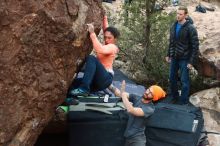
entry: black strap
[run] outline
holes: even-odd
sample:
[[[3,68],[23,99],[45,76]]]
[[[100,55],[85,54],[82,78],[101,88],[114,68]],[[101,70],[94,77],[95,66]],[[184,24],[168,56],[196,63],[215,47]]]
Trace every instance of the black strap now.
[[[220,135],[220,132],[207,131],[203,131],[200,133],[205,133],[206,135],[209,134],[213,134]]]

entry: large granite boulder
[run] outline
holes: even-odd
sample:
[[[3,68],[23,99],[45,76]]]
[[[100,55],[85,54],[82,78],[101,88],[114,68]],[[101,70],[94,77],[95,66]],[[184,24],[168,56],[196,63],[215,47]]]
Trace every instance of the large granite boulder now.
[[[29,146],[34,144],[38,136],[53,116],[56,106],[63,102],[68,87],[74,74],[87,55],[91,52],[92,46],[85,24],[94,22],[97,34],[102,26],[103,10],[100,0],[20,0],[18,1],[10,0],[0,2],[0,89],[0,146]]]
[[[220,87],[216,87],[218,88],[214,88],[201,91],[190,96],[190,102],[194,104],[194,105],[202,108],[205,124],[205,128],[208,133],[208,138],[210,145],[208,146],[219,146],[220,144]]]
[[[220,27],[219,29],[220,21],[220,11],[219,7],[216,4],[203,2],[201,4],[206,7],[208,8],[212,8],[215,10],[213,11],[206,11],[206,13],[202,13],[198,12],[195,11],[195,7],[199,4],[195,4],[190,6],[189,5],[190,15],[193,19],[196,27],[198,31],[200,42],[200,55],[197,68],[198,68],[198,72],[202,75],[206,77],[210,77],[216,79],[220,82],[220,45],[219,41],[220,35]]]

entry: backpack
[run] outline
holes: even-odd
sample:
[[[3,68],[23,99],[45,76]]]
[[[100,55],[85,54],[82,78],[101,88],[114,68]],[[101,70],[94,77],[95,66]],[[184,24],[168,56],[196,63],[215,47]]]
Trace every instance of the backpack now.
[[[206,13],[206,8],[204,6],[200,5],[198,5],[197,7],[196,5],[196,10],[194,10],[202,13]]]

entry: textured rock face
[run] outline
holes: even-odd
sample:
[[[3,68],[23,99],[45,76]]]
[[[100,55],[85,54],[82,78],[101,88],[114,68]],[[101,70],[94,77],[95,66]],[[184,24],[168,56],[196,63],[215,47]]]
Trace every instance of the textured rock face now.
[[[100,0],[27,0],[20,0],[18,1],[10,0],[0,2],[0,88],[0,146],[26,146],[33,145],[37,137],[53,115],[55,107],[64,100],[67,89],[78,66],[83,60],[87,54],[91,51],[91,43],[85,25],[87,23],[95,22],[96,32],[100,31],[103,13]]]
[[[208,136],[210,146],[219,146],[220,144],[220,135],[218,134],[213,134],[215,133],[219,133],[220,131],[220,88],[212,88],[214,89],[209,89],[193,94],[190,98],[190,102],[197,106],[201,107],[202,109],[205,122],[205,128],[207,131],[208,132],[215,132],[213,133],[209,133]]]
[[[210,3],[202,2],[202,6],[203,5],[209,8],[215,8],[215,11],[206,11],[206,13],[203,13],[195,12],[195,5],[189,7],[190,13],[190,15],[193,19],[197,28],[199,36],[200,42],[200,55],[201,53],[198,63],[198,70],[201,75],[214,78],[220,81],[220,45],[219,41],[220,35],[220,27],[219,29],[220,21],[220,10],[218,6]]]

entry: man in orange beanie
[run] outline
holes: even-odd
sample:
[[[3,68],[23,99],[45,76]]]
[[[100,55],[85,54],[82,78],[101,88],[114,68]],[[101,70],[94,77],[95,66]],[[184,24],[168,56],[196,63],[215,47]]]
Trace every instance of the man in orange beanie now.
[[[142,98],[132,94],[125,92],[125,88],[126,84],[124,80],[121,86],[121,90],[118,89],[112,85],[109,88],[115,95],[121,97],[124,105],[128,113],[129,117],[126,130],[125,131],[124,135],[126,139],[125,146],[145,146],[146,144],[145,127],[146,123],[145,122],[148,117],[153,114],[155,109],[154,105],[152,101],[157,101],[162,98],[164,98],[166,94],[164,90],[160,87],[156,85],[154,85],[148,88],[143,95]],[[129,103],[132,102],[133,104]]]
[[[159,86],[155,85],[152,86],[147,89],[150,91],[151,91],[153,97],[153,101],[157,101],[161,99],[161,98],[165,98],[166,94],[164,90]]]

